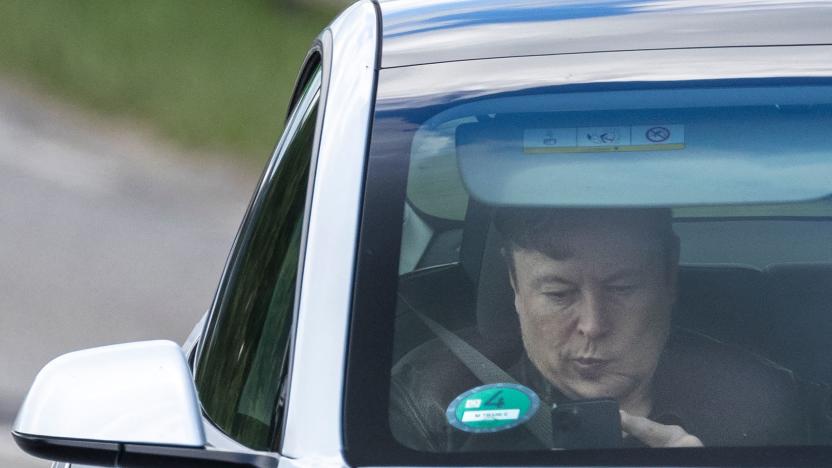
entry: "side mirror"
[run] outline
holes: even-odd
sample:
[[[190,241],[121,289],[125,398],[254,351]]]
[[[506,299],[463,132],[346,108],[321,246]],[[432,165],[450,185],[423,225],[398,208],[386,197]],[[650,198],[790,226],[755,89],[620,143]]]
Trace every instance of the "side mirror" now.
[[[13,425],[12,434],[20,448],[31,455],[49,460],[93,465],[130,467],[149,466],[170,467],[179,466],[241,467],[275,468],[278,459],[258,453],[239,453],[207,449],[198,400],[186,359],[178,345],[169,341],[149,341],[96,348],[70,353],[57,358],[45,366],[36,378]]]

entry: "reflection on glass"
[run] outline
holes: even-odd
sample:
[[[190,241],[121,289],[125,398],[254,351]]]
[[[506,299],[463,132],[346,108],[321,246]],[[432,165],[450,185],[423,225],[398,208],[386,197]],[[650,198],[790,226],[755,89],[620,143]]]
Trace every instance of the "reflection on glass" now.
[[[832,322],[827,315],[832,291],[832,92],[822,84],[720,82],[681,86],[579,89],[533,88],[521,92],[464,100],[446,94],[425,109],[398,109],[381,103],[373,137],[375,157],[408,157],[406,205],[399,258],[410,261],[399,273],[390,389],[389,428],[399,445],[425,452],[517,452],[541,450],[670,447],[832,445],[824,404],[832,394],[832,357],[828,350]]]

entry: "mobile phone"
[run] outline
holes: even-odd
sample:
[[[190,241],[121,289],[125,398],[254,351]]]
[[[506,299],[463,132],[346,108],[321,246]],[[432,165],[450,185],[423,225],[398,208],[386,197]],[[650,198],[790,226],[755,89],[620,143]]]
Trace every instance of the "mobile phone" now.
[[[622,447],[622,435],[621,422],[618,401],[611,399],[591,399],[566,402],[553,405],[551,412],[553,440],[553,447],[565,449],[580,449],[613,448]]]

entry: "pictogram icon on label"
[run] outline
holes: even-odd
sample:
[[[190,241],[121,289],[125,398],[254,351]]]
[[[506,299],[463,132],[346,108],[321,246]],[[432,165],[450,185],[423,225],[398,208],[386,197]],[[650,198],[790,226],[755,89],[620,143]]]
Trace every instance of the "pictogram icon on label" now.
[[[653,127],[649,129],[644,133],[647,139],[653,142],[660,143],[666,141],[670,136],[670,131],[666,127],[662,127]]]

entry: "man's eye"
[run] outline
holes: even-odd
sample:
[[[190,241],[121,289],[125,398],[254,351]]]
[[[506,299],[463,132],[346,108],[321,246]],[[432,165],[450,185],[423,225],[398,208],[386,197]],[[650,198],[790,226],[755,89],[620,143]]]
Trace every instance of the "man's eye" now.
[[[609,290],[614,293],[619,294],[626,294],[631,292],[636,289],[636,285],[613,285],[609,286]]]
[[[544,295],[551,300],[558,302],[563,302],[569,299],[575,291],[569,290],[564,291],[553,291],[545,292]]]

